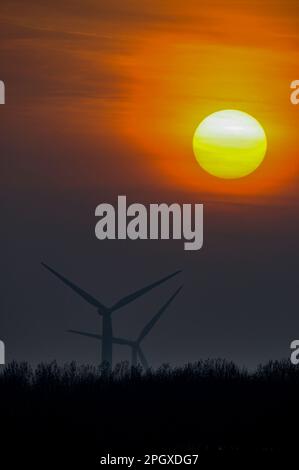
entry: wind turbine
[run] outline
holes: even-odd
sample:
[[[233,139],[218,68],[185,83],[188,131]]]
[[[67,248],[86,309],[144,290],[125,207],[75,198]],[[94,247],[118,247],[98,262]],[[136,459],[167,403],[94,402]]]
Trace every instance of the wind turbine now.
[[[46,264],[42,262],[42,265],[55,276],[74,291],[92,306],[96,308],[99,315],[102,316],[102,362],[109,364],[111,367],[112,361],[112,348],[113,340],[112,321],[111,317],[113,312],[125,306],[171,278],[182,272],[179,270],[173,273],[122,298],[110,307],[106,306],[94,297],[84,290]]]
[[[140,345],[143,340],[150,332],[165,311],[171,303],[181,290],[183,286],[180,286],[175,292],[167,301],[144,327],[135,341],[114,337],[112,339],[112,343],[120,345],[125,345],[131,347],[132,353],[132,367],[136,367],[137,365],[138,356],[145,370],[149,369],[148,362],[142,350]],[[103,336],[91,333],[83,332],[76,330],[68,330],[68,332],[95,339],[99,340],[103,340]]]

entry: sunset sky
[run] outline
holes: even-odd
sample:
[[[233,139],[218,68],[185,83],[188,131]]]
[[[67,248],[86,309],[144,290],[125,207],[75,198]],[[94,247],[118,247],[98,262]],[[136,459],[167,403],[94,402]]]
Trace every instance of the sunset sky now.
[[[264,1],[167,1],[67,1],[57,2],[13,1],[1,6],[1,76],[7,83],[8,118],[19,124],[29,141],[57,140],[57,151],[63,139],[65,145],[84,149],[85,157],[73,162],[72,177],[80,177],[78,184],[89,187],[102,169],[103,155],[91,156],[89,149],[111,147],[112,141],[121,154],[116,159],[106,158],[108,185],[125,169],[132,174],[126,184],[133,184],[137,175],[143,185],[160,189],[170,188],[194,194],[262,196],[293,192],[299,170],[296,147],[298,112],[290,103],[290,82],[296,78],[298,58],[298,9],[296,0],[281,2],[268,0]],[[194,131],[201,120],[212,112],[226,108],[240,109],[256,117],[265,129],[269,143],[267,157],[261,168],[249,178],[232,183],[220,181],[204,174],[193,157],[191,144]],[[68,157],[61,159],[52,152],[51,161],[58,159],[59,171],[64,173],[69,165]],[[30,164],[38,171],[43,162],[36,162],[32,156]],[[53,174],[47,176],[57,179],[55,168]],[[82,165],[85,175],[82,179]]]
[[[298,140],[299,108],[290,103],[290,83],[299,77],[299,8],[297,0],[200,0],[111,0],[107,2],[97,0],[25,1],[8,0],[0,3],[0,78],[6,84],[6,105],[1,107],[1,199],[4,214],[2,240],[4,267],[3,277],[4,289],[0,332],[11,346],[11,356],[35,360],[57,355],[63,360],[74,357],[92,361],[96,355],[87,341],[67,337],[63,330],[78,326],[92,330],[100,325],[96,321],[88,325],[82,316],[81,303],[41,270],[39,263],[44,260],[96,293],[101,279],[103,296],[108,301],[174,269],[184,268],[186,289],[172,318],[173,338],[166,349],[161,346],[170,323],[165,320],[149,347],[157,364],[162,358],[179,362],[207,355],[228,357],[251,364],[270,357],[288,355],[288,341],[299,335],[299,315],[293,311],[297,297],[298,247],[298,193],[299,175]],[[127,194],[132,202],[203,202],[205,206],[205,249],[192,256],[182,252],[180,244],[101,244],[94,237],[94,209],[101,201],[115,201],[118,194]],[[198,165],[191,150],[194,130],[205,116],[222,109],[237,109],[252,114],[262,125],[268,138],[268,149],[264,162],[252,175],[236,181],[225,181],[206,174]],[[182,328],[180,310],[189,302],[191,318]],[[121,318],[119,329],[131,328]]]

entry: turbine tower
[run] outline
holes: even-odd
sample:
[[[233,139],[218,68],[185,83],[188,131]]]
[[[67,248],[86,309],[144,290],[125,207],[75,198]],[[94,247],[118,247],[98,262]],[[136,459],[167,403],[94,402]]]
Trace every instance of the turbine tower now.
[[[97,299],[46,264],[42,262],[41,264],[55,276],[74,291],[92,306],[96,308],[99,315],[102,316],[102,362],[107,363],[110,367],[112,364],[112,350],[113,340],[112,319],[111,317],[114,312],[130,303],[148,292],[163,283],[180,273],[181,271],[179,270],[165,277],[130,294],[122,298],[110,307],[106,306]]]
[[[148,362],[141,348],[140,344],[144,339],[150,332],[168,307],[181,290],[183,286],[180,286],[175,292],[167,301],[144,327],[135,341],[114,337],[112,339],[113,344],[123,345],[131,347],[132,355],[132,359],[131,363],[132,367],[137,367],[138,357],[139,356],[140,361],[145,370],[148,370],[149,368]],[[102,341],[104,336],[91,333],[83,332],[76,330],[68,330],[68,332],[83,336],[88,337]]]

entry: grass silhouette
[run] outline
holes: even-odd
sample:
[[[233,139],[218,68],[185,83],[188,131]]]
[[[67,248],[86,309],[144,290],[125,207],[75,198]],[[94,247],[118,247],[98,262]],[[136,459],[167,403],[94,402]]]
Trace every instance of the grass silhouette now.
[[[79,366],[73,363],[61,367],[55,362],[39,365],[34,369],[26,363],[11,363],[0,369],[0,420],[6,448],[11,444],[27,449],[33,445],[49,458],[62,452],[70,459],[74,457],[92,461],[108,452],[115,455],[137,455],[145,453],[198,453],[211,456],[232,454],[253,455],[259,453],[269,456],[280,453],[289,454],[296,445],[296,426],[299,419],[298,403],[299,389],[299,369],[286,361],[272,361],[251,372],[241,369],[231,362],[218,359],[201,361],[181,367],[162,366],[158,369],[145,372],[140,368],[131,368],[126,362],[118,364],[111,372],[108,367]]]

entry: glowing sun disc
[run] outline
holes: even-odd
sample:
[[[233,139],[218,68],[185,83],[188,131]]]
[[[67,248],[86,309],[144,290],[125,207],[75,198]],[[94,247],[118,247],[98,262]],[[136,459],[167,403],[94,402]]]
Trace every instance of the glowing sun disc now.
[[[263,128],[257,120],[248,114],[244,112],[236,110],[223,110],[214,113],[206,117],[199,125],[194,133],[193,142],[193,148],[196,159],[199,164],[204,170],[212,175],[220,178],[229,179],[241,178],[248,175],[257,169],[264,159],[267,147],[267,139]]]

